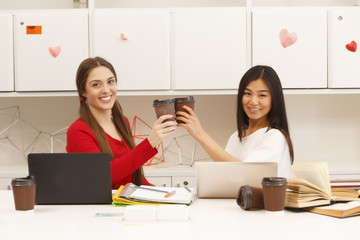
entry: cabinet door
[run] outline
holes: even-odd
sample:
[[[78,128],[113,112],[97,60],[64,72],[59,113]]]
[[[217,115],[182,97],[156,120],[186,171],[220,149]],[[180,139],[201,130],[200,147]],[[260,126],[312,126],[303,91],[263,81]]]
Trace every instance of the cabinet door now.
[[[146,176],[146,178],[149,182],[149,183],[159,187],[169,187],[173,186],[171,184],[171,177],[169,176],[165,176],[159,177],[161,176],[154,177],[150,177]]]
[[[14,91],[13,67],[13,42],[12,19],[12,14],[0,14],[0,27],[1,31],[0,38],[0,70],[1,74],[0,81],[0,91]]]
[[[268,65],[274,68],[281,80],[283,88],[327,88],[327,16],[326,10],[322,9],[296,8],[281,8],[283,9],[268,7],[270,8],[259,8],[253,10],[253,65]]]
[[[0,190],[10,190],[11,188],[11,180],[13,179],[9,178],[0,178]]]
[[[19,13],[15,14],[14,26],[15,32],[15,87],[16,91],[45,91],[68,90],[76,90],[75,78],[77,69],[81,61],[88,57],[88,15],[86,11],[55,11],[45,10],[25,13]]]
[[[129,12],[130,10],[123,11],[99,10],[95,10],[93,18],[94,27],[93,36],[93,50],[94,56],[99,56],[103,57],[112,63],[117,73],[119,90],[166,90],[170,89],[170,35],[169,16],[168,12],[160,11],[136,11]]]
[[[341,8],[340,10],[331,10],[328,14],[328,42],[329,46],[328,55],[328,66],[329,64],[328,73],[328,83],[330,88],[360,88],[360,77],[359,79],[360,71],[360,53],[357,47],[360,43],[360,10],[358,9]]]
[[[183,12],[176,12],[172,13],[172,63],[171,67],[172,71],[172,81],[174,89],[237,89],[240,80],[246,69],[246,13],[244,8],[225,9],[196,9]]]
[[[172,177],[172,186],[175,187],[186,187],[184,186],[191,187],[195,187],[196,185],[196,177]]]

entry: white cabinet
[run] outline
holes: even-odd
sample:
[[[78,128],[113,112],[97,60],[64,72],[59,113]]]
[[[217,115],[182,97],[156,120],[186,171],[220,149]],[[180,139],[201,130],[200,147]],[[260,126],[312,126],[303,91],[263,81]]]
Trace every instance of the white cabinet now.
[[[328,42],[329,46],[328,51],[328,82],[329,88],[360,88],[360,52],[358,48],[360,41],[360,9],[356,8],[341,8],[339,9],[334,9],[329,11],[328,16]]]
[[[254,8],[252,17],[253,29],[253,40],[252,44],[253,54],[253,65],[270,65],[278,73],[282,83],[283,88],[327,88],[327,11],[323,8],[277,8],[269,7],[267,8]]]
[[[1,74],[0,81],[0,91],[14,91],[13,65],[13,32],[12,27],[13,23],[11,14],[4,13],[0,13],[0,27],[1,31],[0,38],[0,70]]]
[[[195,187],[196,185],[196,179],[195,175],[194,177],[189,176],[183,177],[176,176],[172,177],[172,186],[177,187],[186,187],[184,186],[191,187]]]
[[[93,55],[103,57],[112,63],[117,73],[119,90],[170,90],[170,30],[169,13],[166,11],[160,11],[153,10],[149,11],[143,10],[95,10],[93,17]]]
[[[194,176],[146,176],[147,180],[152,184],[156,186],[163,187],[186,187],[184,186],[191,187],[195,187],[196,185],[196,177]]]
[[[11,188],[11,184],[12,178],[0,178],[0,190],[10,190]]]
[[[172,89],[237,89],[240,79],[247,68],[246,63],[247,56],[246,49],[246,9],[241,8],[223,9],[218,8],[210,9],[194,9],[186,11],[173,12],[171,18],[172,40],[171,44],[172,54],[172,62],[171,66],[172,74]]]
[[[23,164],[11,164],[11,161],[7,162],[6,159],[0,159],[4,161],[2,163],[1,161],[0,174],[0,190],[7,190],[11,189],[11,183],[12,179],[26,177],[28,174],[28,169],[27,165]],[[6,158],[7,157],[11,156],[5,154]]]
[[[143,167],[145,176],[150,183],[157,186],[176,187],[182,187],[186,186],[191,187],[196,187],[196,177],[195,168],[193,167],[182,165],[177,166],[167,167],[163,167],[149,166]]]
[[[31,11],[15,13],[14,20],[15,76],[15,91],[53,91],[76,90],[75,79],[77,69],[81,61],[88,57],[88,16],[87,11],[76,10],[65,10],[57,11],[46,10],[42,11]]]
[[[171,176],[159,176],[155,177],[146,177],[146,178],[149,182],[149,183],[159,187],[171,187],[172,185],[172,181]]]

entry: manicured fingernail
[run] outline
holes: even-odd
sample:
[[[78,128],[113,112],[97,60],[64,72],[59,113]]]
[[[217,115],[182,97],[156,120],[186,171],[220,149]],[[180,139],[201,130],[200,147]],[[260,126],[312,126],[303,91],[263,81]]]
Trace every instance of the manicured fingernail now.
[[[182,109],[185,105],[181,105]]]

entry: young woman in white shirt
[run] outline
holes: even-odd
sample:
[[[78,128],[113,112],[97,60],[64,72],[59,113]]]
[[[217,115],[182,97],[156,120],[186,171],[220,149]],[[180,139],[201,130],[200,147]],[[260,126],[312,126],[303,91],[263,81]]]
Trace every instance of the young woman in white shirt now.
[[[195,113],[187,106],[182,107],[188,111],[188,113],[182,111],[176,112],[178,120],[185,122],[177,125],[186,128],[191,135],[198,141],[214,161],[233,161],[256,162],[278,162],[278,177],[291,177],[291,172],[290,168],[294,158],[293,147],[289,132],[284,97],[280,80],[276,72],[270,66],[254,66],[245,73],[240,82],[238,91],[237,104],[237,131],[231,135],[225,149],[220,146],[204,131]]]

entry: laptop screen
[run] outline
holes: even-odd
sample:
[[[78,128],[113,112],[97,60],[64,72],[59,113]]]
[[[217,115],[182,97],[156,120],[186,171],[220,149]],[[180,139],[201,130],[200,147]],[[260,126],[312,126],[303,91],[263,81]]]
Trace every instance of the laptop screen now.
[[[277,177],[277,163],[273,162],[195,162],[196,173],[197,177],[197,193],[199,198],[236,198],[236,197],[241,186],[245,185],[249,185],[253,187],[262,187],[261,184],[263,177]]]
[[[33,153],[28,155],[28,161],[29,175],[35,176],[36,186],[36,191],[35,204],[97,204],[112,203],[112,197],[111,175],[110,162],[110,156],[106,153]]]

